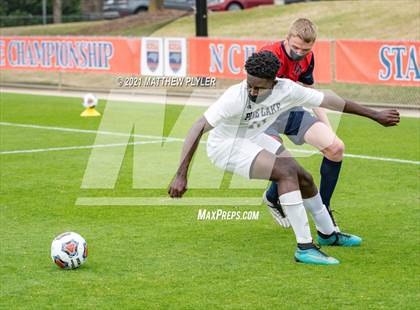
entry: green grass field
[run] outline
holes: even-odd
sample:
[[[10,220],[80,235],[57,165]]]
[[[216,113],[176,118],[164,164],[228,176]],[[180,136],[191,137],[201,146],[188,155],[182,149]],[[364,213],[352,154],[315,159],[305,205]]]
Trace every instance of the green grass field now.
[[[364,242],[360,248],[323,248],[327,253],[341,259],[341,265],[332,267],[300,265],[293,261],[294,241],[293,233],[276,226],[264,206],[78,206],[75,201],[81,197],[165,197],[165,189],[141,189],[140,180],[133,180],[133,164],[142,167],[158,167],[156,174],[143,176],[147,183],[161,173],[173,173],[178,160],[180,142],[144,145],[142,157],[133,159],[134,146],[128,146],[115,189],[80,189],[92,149],[50,150],[45,149],[93,145],[96,134],[62,130],[62,128],[97,130],[107,114],[99,118],[80,118],[82,107],[79,98],[49,97],[1,93],[0,156],[1,184],[0,226],[1,272],[0,309],[146,309],[418,309],[420,301],[418,286],[419,262],[419,164],[351,158],[345,158],[340,182],[332,201],[341,229],[363,236]],[[365,119],[344,115],[337,134],[346,142],[346,153],[415,161],[420,161],[420,126],[418,118],[402,118],[401,124],[394,128],[384,128]],[[172,137],[183,138],[196,117],[203,112],[203,108],[169,106],[165,126],[161,125],[163,105],[131,103],[141,128],[148,128],[150,132],[135,131],[145,134],[159,132]],[[49,254],[52,238],[65,231],[76,231],[87,239],[90,254],[87,263],[78,270],[62,271],[52,263]],[[260,219],[253,221],[197,221],[198,209],[260,211]],[[223,189],[191,189],[186,197],[260,197],[262,188]],[[317,178],[321,156],[298,159]],[[204,161],[202,173],[196,174],[197,182],[206,182],[216,169]],[[44,149],[43,152],[19,153],[3,153],[8,151]],[[36,125],[44,128],[17,127],[16,124]],[[107,103],[100,101],[99,110],[103,113]],[[164,184],[169,184],[170,178],[157,178]],[[175,115],[182,110],[181,118],[175,123]],[[198,152],[201,157],[205,152],[203,144]],[[167,161],[165,165],[154,165],[159,160]]]

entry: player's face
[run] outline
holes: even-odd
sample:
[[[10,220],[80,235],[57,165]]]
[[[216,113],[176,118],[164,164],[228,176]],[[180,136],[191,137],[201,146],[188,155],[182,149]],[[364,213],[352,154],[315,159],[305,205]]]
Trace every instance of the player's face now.
[[[286,51],[291,58],[296,61],[298,61],[304,58],[311,50],[315,42],[308,43],[296,36],[289,36],[285,43]]]
[[[247,73],[247,84],[248,96],[251,101],[257,103],[259,103],[265,100],[271,93],[273,88],[276,83],[276,81],[275,80],[259,78],[251,75]]]

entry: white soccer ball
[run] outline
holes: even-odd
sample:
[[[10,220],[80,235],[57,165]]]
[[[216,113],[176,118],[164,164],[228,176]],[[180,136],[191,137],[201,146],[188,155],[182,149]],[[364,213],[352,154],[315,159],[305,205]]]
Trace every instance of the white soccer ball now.
[[[96,96],[90,93],[89,93],[85,95],[83,99],[83,106],[86,108],[93,108],[97,106],[98,104],[98,100]]]
[[[73,232],[66,232],[61,234],[54,239],[51,246],[51,257],[54,263],[58,266],[63,269],[75,269],[82,265],[87,259],[88,252],[87,248],[87,244],[84,238],[78,234]]]

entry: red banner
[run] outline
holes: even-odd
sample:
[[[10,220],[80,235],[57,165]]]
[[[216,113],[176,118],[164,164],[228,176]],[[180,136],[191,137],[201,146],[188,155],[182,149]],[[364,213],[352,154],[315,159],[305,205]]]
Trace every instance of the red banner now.
[[[188,74],[192,76],[211,76],[223,78],[245,79],[244,64],[246,59],[254,52],[258,51],[261,47],[270,43],[272,41],[262,40],[243,40],[221,39],[199,38],[190,38],[188,41]],[[319,41],[314,45],[315,65],[314,77],[316,82],[323,83],[332,83],[331,53],[331,44],[327,41]]]
[[[28,70],[57,71],[76,72],[103,72],[127,74],[140,74],[140,40],[136,39],[105,37],[67,37],[63,36],[51,37],[0,37],[0,69],[13,70],[19,69]]]
[[[403,86],[420,86],[420,68],[419,64],[420,56],[420,42],[400,41],[368,41],[346,40],[337,40],[335,51],[336,73],[336,82],[342,82],[376,84],[398,85]]]
[[[140,74],[141,60],[141,40],[137,39],[110,37],[68,37],[64,36],[24,37],[15,36],[9,37],[0,36],[0,69],[11,70],[31,70],[77,72],[98,72],[136,75]],[[381,84],[407,86],[420,86],[420,41],[381,41],[337,40],[335,44],[335,59],[336,77],[335,81],[349,83]],[[168,68],[175,62],[181,62],[185,67],[185,57],[188,64],[187,75],[194,76],[210,76],[235,79],[245,79],[244,67],[245,59],[271,41],[264,40],[247,40],[196,38],[189,38],[187,42],[187,53],[179,59],[178,55],[165,46],[165,57]],[[331,41],[317,41],[314,47],[315,61],[315,68],[314,75],[316,83],[332,83]]]

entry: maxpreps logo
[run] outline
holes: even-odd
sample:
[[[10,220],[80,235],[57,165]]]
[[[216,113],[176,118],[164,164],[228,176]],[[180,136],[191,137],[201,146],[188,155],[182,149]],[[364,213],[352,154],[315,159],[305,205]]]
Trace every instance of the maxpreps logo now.
[[[420,53],[420,47],[416,47],[415,45],[382,45],[379,50],[379,59],[383,69],[379,70],[378,78],[383,81],[395,80],[396,81],[407,81],[420,82],[420,67],[418,61],[419,60],[418,56]]]
[[[168,46],[169,52],[168,50],[169,56],[169,65],[172,70],[174,73],[178,72],[182,65],[182,45],[180,41],[175,40],[171,40],[168,42]]]
[[[258,220],[260,217],[260,211],[232,211],[234,210],[227,211],[222,209],[212,210],[202,209],[198,209],[197,220],[202,220],[200,221],[209,220]]]
[[[159,55],[160,51],[159,46],[159,41],[157,40],[148,40],[146,44],[146,49],[147,65],[149,69],[153,72],[156,70],[159,65]]]

